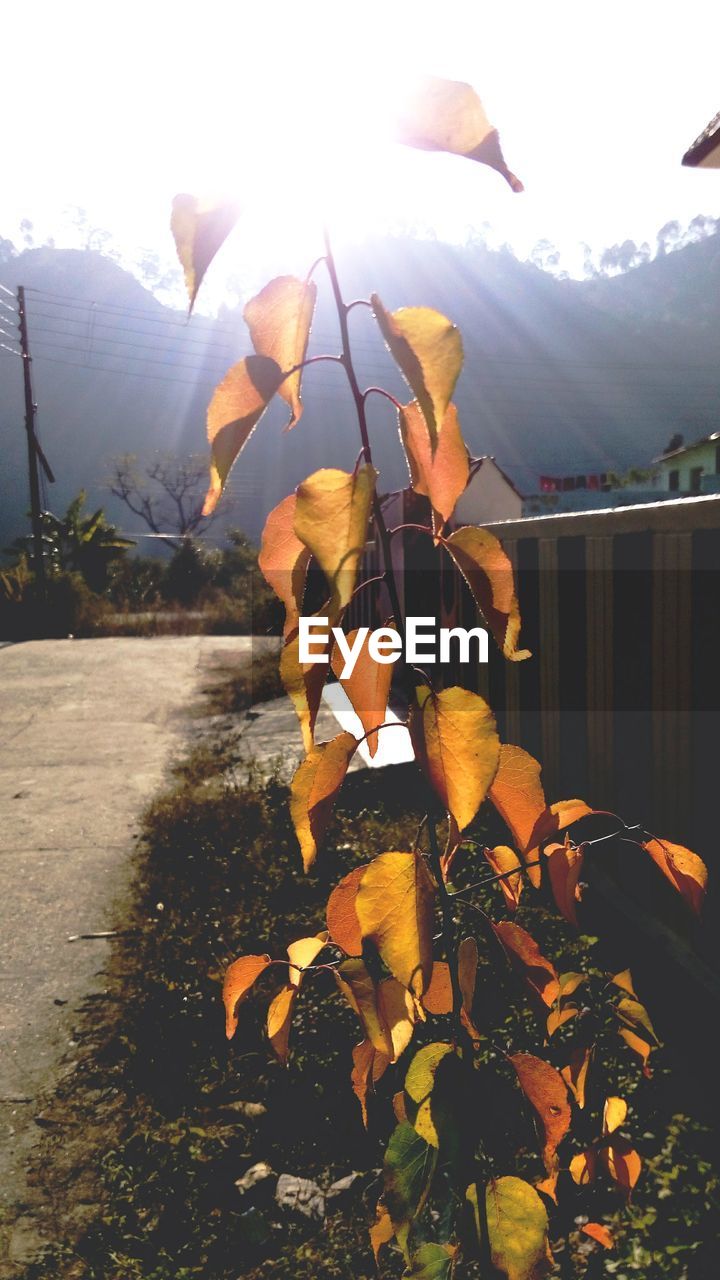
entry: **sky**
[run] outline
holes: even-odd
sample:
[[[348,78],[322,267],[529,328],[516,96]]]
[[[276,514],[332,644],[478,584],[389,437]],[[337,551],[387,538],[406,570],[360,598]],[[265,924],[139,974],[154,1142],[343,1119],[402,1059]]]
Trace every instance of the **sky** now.
[[[685,225],[698,213],[720,216],[720,174],[681,168],[681,155],[719,109],[720,5],[692,0],[671,9],[644,0],[485,4],[475,0],[362,0],[193,3],[137,0],[22,4],[6,2],[1,11],[3,130],[0,235],[16,240],[19,218],[31,218],[40,237],[52,235],[62,244],[69,205],[86,208],[91,222],[108,230],[124,253],[147,247],[171,258],[168,219],[171,198],[177,191],[234,195],[244,208],[240,224],[213,271],[255,275],[280,272],[319,252],[323,222],[339,240],[404,226],[434,229],[439,238],[462,241],[482,227],[491,242],[509,242],[521,257],[541,238],[558,244],[564,267],[576,272],[581,241],[597,250],[627,238],[653,243],[659,226],[675,218]],[[417,72],[471,82],[500,133],[508,165],[525,182],[525,195],[514,195],[495,172],[458,158],[414,152],[391,142],[392,103]]]

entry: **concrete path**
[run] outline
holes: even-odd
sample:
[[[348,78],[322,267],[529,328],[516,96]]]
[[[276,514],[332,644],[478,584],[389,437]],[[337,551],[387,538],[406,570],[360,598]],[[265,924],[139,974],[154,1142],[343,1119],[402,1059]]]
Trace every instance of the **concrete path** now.
[[[122,900],[128,888],[133,840],[141,812],[161,784],[169,763],[182,751],[191,716],[211,668],[249,660],[251,638],[200,636],[144,639],[130,638],[33,642],[0,647],[0,1222],[16,1226],[10,1244],[17,1263],[35,1244],[22,1170],[40,1130],[35,1123],[38,1096],[54,1086],[60,1071],[72,1069],[74,1022],[80,1002],[103,987],[102,973],[110,944],[101,938],[69,938],[112,929],[122,918]]]

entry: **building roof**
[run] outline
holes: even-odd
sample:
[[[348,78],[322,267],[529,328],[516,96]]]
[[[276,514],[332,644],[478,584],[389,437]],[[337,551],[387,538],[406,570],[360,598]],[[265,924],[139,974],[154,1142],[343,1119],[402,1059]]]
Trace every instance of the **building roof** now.
[[[720,111],[712,120],[683,156],[682,165],[694,167],[702,166],[709,167],[720,167]]]
[[[720,430],[700,438],[691,444],[684,444],[675,449],[664,453],[653,459],[653,463],[658,463],[678,457],[708,443],[712,443],[720,440]]]
[[[491,462],[502,477],[518,498],[522,499],[524,495],[521,494],[512,481],[499,465],[494,456],[488,455],[484,455],[479,457],[469,457],[469,466],[468,487],[474,477],[481,468],[484,463]],[[380,500],[383,504],[391,498],[406,491],[403,489],[396,489],[385,493],[381,495]]]
[[[519,498],[524,498],[510,478],[498,464],[495,457],[491,455],[484,455],[477,458],[470,457],[470,471],[468,485],[473,477],[481,468],[483,464],[488,461],[492,463],[508,485]]]

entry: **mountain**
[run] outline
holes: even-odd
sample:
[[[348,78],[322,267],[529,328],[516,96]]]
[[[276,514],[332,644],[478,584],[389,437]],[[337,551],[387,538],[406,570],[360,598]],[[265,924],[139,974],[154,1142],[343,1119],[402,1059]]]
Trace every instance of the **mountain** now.
[[[689,439],[717,427],[720,375],[716,357],[720,307],[720,233],[618,275],[579,282],[554,277],[504,251],[406,239],[377,239],[338,254],[339,273],[347,299],[378,292],[387,308],[428,304],[451,316],[464,334],[465,366],[456,397],[465,437],[473,454],[492,453],[524,493],[537,491],[538,475],[618,470],[646,465],[678,429]],[[205,451],[204,412],[214,384],[249,347],[240,312],[213,320],[196,315],[188,326],[182,313],[164,307],[132,276],[98,253],[45,248],[29,250],[0,264],[0,285],[25,284],[39,433],[58,480],[48,491],[48,506],[60,512],[81,487],[126,531],[139,524],[104,488],[111,456],[127,452],[146,457],[159,450],[193,453]],[[340,367],[322,363],[307,369],[304,384],[305,413],[297,428],[285,435],[285,405],[273,405],[250,441],[229,482],[235,505],[230,518],[257,539],[268,510],[306,475],[320,466],[351,466],[358,448],[353,406]],[[28,501],[20,360],[0,349],[0,435],[4,447],[0,495],[0,545],[4,545],[22,529]],[[357,307],[350,315],[360,383],[380,383],[405,400],[408,392],[387,355],[369,310]],[[407,482],[391,405],[375,395],[368,402],[374,448],[385,490]],[[318,271],[321,293],[310,352],[337,351],[336,328],[327,285]],[[0,330],[13,334],[12,297],[0,290]]]

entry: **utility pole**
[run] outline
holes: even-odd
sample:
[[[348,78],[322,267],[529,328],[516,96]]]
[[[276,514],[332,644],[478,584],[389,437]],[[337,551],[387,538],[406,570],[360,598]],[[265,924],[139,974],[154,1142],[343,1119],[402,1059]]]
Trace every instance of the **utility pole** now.
[[[31,358],[29,348],[24,286],[18,286],[17,295],[20,341],[23,366],[25,413],[25,425],[27,434],[29,479],[35,572],[40,602],[44,604],[46,599],[46,580],[41,515],[40,488],[38,466],[40,461],[50,482],[54,482],[54,477],[35,435],[35,418],[37,407],[34,401],[31,371]]]

